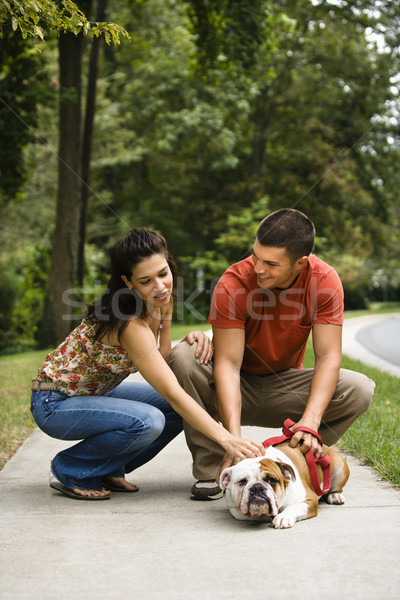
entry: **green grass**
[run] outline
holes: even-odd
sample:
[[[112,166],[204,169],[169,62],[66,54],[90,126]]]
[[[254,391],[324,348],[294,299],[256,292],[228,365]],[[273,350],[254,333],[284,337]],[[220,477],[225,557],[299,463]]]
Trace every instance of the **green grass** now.
[[[400,486],[400,463],[398,459],[400,452],[400,378],[392,376],[348,357],[343,356],[343,367],[364,373],[376,382],[376,389],[373,402],[368,412],[357,420],[341,439],[338,445],[345,451],[356,454],[364,464],[371,465],[380,476],[395,486]],[[46,350],[0,357],[0,376],[2,383],[1,407],[0,454],[0,468],[13,455],[35,426],[29,410],[30,396],[30,383],[44,359]],[[198,329],[204,331],[209,330],[209,325],[204,323],[193,325],[172,325],[172,339],[181,339],[191,330]],[[304,366],[314,366],[311,342],[307,348]],[[357,311],[357,315],[371,314],[370,311]],[[400,304],[391,307],[390,311],[399,310]],[[373,313],[385,311],[375,309]]]
[[[206,331],[211,330],[211,326],[206,322],[199,323],[190,325],[178,323],[172,323],[171,330],[171,340],[180,340],[183,338],[191,331],[197,330],[198,331]]]
[[[30,393],[31,381],[45,357],[46,351],[41,350],[33,352],[0,357],[0,380],[2,381],[1,400],[0,458],[0,470],[6,462],[13,455],[36,426],[30,412]]]
[[[349,451],[358,456],[360,460],[374,468],[382,478],[388,481],[395,486],[400,486],[400,464],[399,460],[400,450],[400,379],[373,368],[366,368],[358,361],[353,360],[345,356],[343,360],[343,367],[363,372],[376,382],[376,388],[374,398],[369,410],[357,420],[340,440],[338,445],[345,451]]]
[[[388,302],[384,303],[378,302],[371,302],[367,310],[344,311],[344,318],[351,318],[359,316],[365,316],[375,314],[382,314],[394,312],[400,312],[400,302]]]

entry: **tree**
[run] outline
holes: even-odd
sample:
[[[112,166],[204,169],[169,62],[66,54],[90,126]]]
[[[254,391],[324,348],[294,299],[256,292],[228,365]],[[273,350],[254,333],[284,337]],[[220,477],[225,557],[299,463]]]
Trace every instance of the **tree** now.
[[[65,293],[72,290],[76,284],[77,246],[79,224],[80,192],[81,109],[81,87],[82,37],[68,33],[60,35],[59,42],[60,90],[59,115],[58,183],[56,221],[53,242],[48,295],[45,318],[48,322],[46,329],[50,332],[49,324],[53,324],[54,328],[53,336],[46,340],[47,344],[58,342],[65,338],[70,329],[70,307],[66,301]]]
[[[83,139],[81,107],[82,103],[82,62],[84,43],[82,31],[76,35],[70,32],[60,34],[59,43],[60,91],[59,134],[59,170],[56,224],[53,241],[48,296],[45,306],[46,338],[46,344],[62,341],[70,330],[72,313],[70,300],[77,283],[81,283],[83,278],[83,250],[85,239],[86,212],[89,184],[91,142],[94,113],[94,102],[96,85],[98,44],[96,39],[92,41],[92,60],[90,64],[90,71],[86,117]],[[92,7],[92,0],[82,0],[81,5],[88,15]],[[98,0],[98,17],[103,18],[105,14],[105,6],[102,0]],[[105,33],[106,40],[111,40]]]

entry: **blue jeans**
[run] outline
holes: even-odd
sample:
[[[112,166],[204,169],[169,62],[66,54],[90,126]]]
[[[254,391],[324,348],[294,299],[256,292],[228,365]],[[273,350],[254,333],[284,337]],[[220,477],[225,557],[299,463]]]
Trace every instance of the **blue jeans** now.
[[[53,438],[65,440],[82,440],[77,444],[57,454],[51,462],[52,473],[62,484],[70,488],[97,490],[102,488],[102,477],[109,476],[122,477],[150,460],[183,430],[183,426],[181,416],[147,383],[125,381],[103,396],[69,396],[57,391],[32,391],[31,410],[35,421],[40,429]]]

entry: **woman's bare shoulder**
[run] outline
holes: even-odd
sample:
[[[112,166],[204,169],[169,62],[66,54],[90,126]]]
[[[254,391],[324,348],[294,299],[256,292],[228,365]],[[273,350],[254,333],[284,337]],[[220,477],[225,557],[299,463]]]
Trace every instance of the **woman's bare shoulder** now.
[[[128,322],[126,326],[120,336],[117,329],[113,330],[102,337],[101,342],[104,344],[116,346],[124,346],[123,339],[126,335],[126,333],[129,339],[137,330],[143,331],[143,329],[149,329],[148,325],[139,317],[132,317]]]

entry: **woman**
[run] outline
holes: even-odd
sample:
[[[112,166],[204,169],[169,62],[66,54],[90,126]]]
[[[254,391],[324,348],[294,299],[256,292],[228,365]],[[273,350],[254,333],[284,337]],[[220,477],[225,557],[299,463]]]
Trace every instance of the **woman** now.
[[[38,426],[50,436],[65,440],[83,440],[73,446],[58,453],[52,461],[50,470],[56,479],[50,482],[51,487],[72,498],[84,500],[107,500],[113,491],[135,492],[139,488],[125,480],[125,475],[150,460],[182,430],[182,418],[239,459],[263,454],[262,444],[233,436],[217,423],[181,388],[167,363],[171,347],[170,331],[173,305],[173,295],[177,272],[162,236],[143,227],[132,231],[114,247],[111,258],[111,275],[108,288],[99,301],[90,306],[82,322],[55,351],[48,355],[32,385],[32,414]],[[197,344],[196,356],[206,364],[212,357],[212,343],[205,334],[195,331],[188,334],[186,341]],[[129,374],[139,370],[147,383],[124,381]]]

